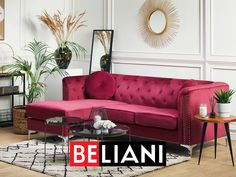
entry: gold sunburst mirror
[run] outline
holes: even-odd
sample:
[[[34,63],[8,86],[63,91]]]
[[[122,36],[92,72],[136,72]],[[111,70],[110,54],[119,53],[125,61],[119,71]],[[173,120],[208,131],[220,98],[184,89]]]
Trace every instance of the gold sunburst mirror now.
[[[139,25],[141,34],[145,42],[152,47],[159,48],[166,46],[170,43],[171,43],[175,36],[176,36],[179,25],[179,20],[176,8],[175,7],[171,2],[170,0],[146,0],[142,6],[139,11],[140,18]]]

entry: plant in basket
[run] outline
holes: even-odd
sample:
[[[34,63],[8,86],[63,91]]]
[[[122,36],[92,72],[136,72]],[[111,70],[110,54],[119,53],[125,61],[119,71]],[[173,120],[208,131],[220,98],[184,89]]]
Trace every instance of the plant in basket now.
[[[55,61],[53,53],[48,52],[48,47],[45,43],[38,41],[34,40],[26,45],[25,50],[33,54],[33,61],[27,58],[23,58],[19,56],[13,56],[15,63],[2,66],[1,68],[6,71],[13,75],[16,75],[20,73],[25,75],[27,81],[26,84],[26,91],[25,95],[24,95],[26,99],[28,104],[34,102],[40,98],[44,94],[46,86],[44,83],[49,76],[53,74],[58,73],[62,76],[68,75],[65,71],[60,69],[57,65]],[[27,133],[26,125],[25,112],[25,107],[16,107],[13,111],[13,127],[15,128],[15,132],[22,133]],[[21,121],[25,125],[18,127]],[[20,127],[23,129],[19,130]],[[14,126],[14,121],[16,124]]]

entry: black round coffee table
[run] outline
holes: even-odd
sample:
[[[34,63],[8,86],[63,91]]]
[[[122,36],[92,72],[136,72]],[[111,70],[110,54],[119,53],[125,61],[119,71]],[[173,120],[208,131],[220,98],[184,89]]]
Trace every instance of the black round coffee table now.
[[[74,126],[70,128],[69,133],[75,136],[78,136],[84,138],[101,140],[102,142],[104,139],[105,138],[111,138],[118,137],[126,135],[128,135],[129,139],[129,141],[131,141],[131,137],[129,131],[130,133],[130,129],[128,126],[121,124],[116,124],[117,126],[108,130],[108,132],[104,133],[103,132],[103,131],[100,132],[92,126],[90,125],[86,125],[82,127],[80,126]]]

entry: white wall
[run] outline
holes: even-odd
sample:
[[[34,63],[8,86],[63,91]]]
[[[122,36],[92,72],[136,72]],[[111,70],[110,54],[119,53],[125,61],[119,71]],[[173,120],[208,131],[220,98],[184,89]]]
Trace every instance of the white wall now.
[[[36,15],[40,14],[45,9],[52,12],[58,9],[66,12],[87,11],[86,19],[88,20],[88,27],[82,29],[72,37],[73,39],[86,47],[88,54],[85,60],[73,61],[70,66],[72,68],[82,67],[84,73],[88,73],[90,49],[93,29],[111,28],[114,29],[113,68],[113,73],[120,73],[168,77],[184,78],[203,79],[217,81],[224,81],[230,84],[231,88],[236,89],[236,81],[235,77],[236,71],[236,24],[235,22],[236,12],[234,8],[236,5],[236,0],[210,0],[206,1],[202,0],[172,0],[178,11],[180,20],[180,27],[177,35],[173,42],[168,46],[160,49],[149,47],[143,40],[139,33],[138,24],[138,13],[139,9],[145,0],[60,0],[6,0],[6,6],[5,41],[14,46],[15,50],[20,53],[23,46],[34,38],[43,40],[52,46],[53,51],[55,47],[55,40],[47,28],[38,21]],[[236,95],[234,96],[232,111],[236,115]],[[6,62],[11,59],[3,61]]]
[[[177,36],[171,44],[165,48],[157,49],[150,47],[143,41],[138,28],[138,11],[142,4],[146,0],[112,0],[112,3],[110,4],[111,24],[115,31],[115,36],[113,52],[113,72],[118,73],[124,73],[138,75],[145,75],[182,78],[202,79],[227,82],[231,88],[236,89],[236,81],[235,77],[236,73],[236,24],[235,22],[236,12],[234,8],[236,5],[236,0],[211,0],[207,1],[201,0],[172,0],[178,10],[180,21],[180,26]],[[236,94],[233,99],[232,111],[236,115]],[[235,133],[236,138],[236,124],[232,124],[231,128]]]

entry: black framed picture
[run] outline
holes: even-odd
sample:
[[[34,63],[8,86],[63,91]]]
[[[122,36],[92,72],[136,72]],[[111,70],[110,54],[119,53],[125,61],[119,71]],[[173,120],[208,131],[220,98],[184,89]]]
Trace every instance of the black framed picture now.
[[[112,30],[93,30],[92,45],[91,51],[90,66],[89,73],[92,73],[96,71],[103,71],[110,72],[111,68],[112,47],[113,41],[113,35],[114,31]]]
[[[4,29],[5,15],[4,11],[5,7],[4,8],[5,4],[5,0],[0,0],[0,40],[4,40]]]

